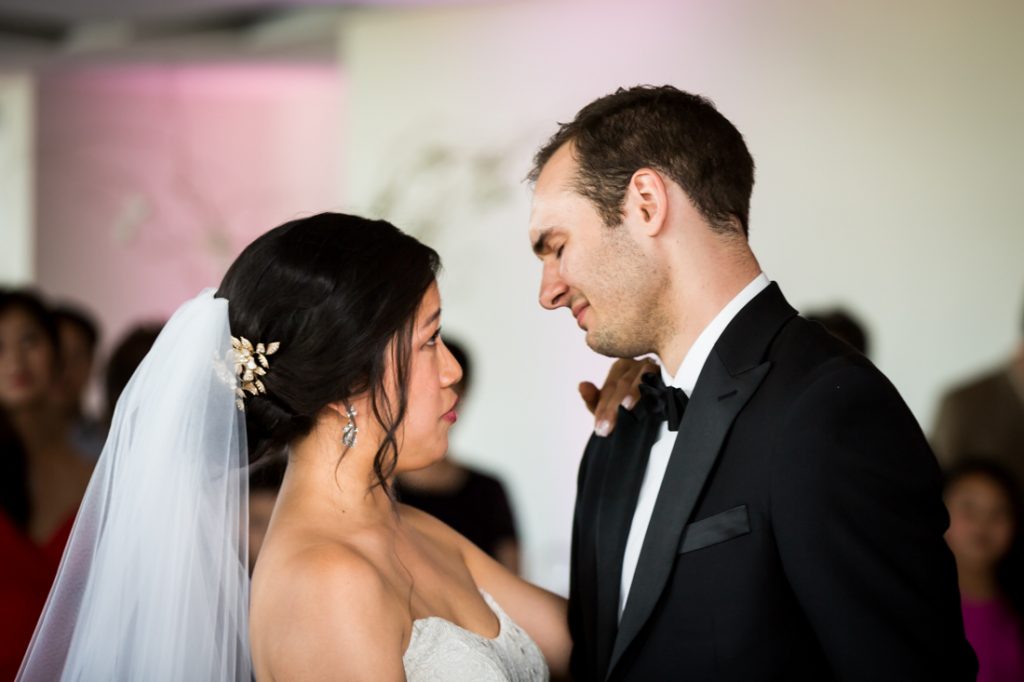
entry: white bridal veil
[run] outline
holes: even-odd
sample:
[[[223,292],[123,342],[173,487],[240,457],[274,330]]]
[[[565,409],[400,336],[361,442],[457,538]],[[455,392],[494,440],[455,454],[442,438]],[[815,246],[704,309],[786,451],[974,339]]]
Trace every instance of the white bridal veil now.
[[[247,499],[248,483],[244,416],[236,407],[227,301],[207,290],[183,305],[170,319],[124,391],[116,407],[111,430],[81,506],[56,579],[17,679],[25,682],[82,681],[250,682],[251,672],[248,642]]]

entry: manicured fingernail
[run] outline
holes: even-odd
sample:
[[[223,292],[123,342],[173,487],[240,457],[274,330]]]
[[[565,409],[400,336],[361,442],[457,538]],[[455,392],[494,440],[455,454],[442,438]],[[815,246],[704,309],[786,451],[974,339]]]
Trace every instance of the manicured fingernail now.
[[[603,437],[607,437],[610,432],[611,428],[610,422],[606,420],[600,420],[596,425],[595,429],[595,433],[599,436]]]
[[[633,396],[627,396],[622,400],[621,405],[622,407],[628,410],[632,409],[635,403]]]

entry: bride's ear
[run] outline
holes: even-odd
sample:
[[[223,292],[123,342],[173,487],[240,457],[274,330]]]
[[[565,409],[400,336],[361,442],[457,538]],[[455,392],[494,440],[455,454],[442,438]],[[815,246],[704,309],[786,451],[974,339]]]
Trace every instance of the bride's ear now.
[[[361,405],[366,401],[360,397],[354,396],[346,400],[329,403],[325,408],[325,412],[331,415],[331,419],[337,419],[343,425],[349,421],[349,410],[352,409],[357,415],[362,413]]]
[[[323,411],[343,434],[348,426],[361,429],[367,424],[367,416],[370,412],[369,397],[366,393],[358,396],[352,396],[345,400],[329,403]]]
[[[324,411],[329,414],[333,418],[345,419],[347,403],[339,400],[338,402],[330,403],[326,406]]]

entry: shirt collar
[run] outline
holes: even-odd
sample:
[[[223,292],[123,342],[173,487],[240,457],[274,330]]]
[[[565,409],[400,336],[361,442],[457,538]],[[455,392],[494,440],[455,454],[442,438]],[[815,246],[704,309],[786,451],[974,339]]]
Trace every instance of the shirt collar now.
[[[675,377],[669,374],[660,362],[662,377],[666,385],[678,387],[686,393],[687,397],[691,396],[701,372],[711,351],[726,328],[736,315],[754,298],[770,285],[770,279],[762,272],[734,297],[716,316],[699,335],[683,360]]]

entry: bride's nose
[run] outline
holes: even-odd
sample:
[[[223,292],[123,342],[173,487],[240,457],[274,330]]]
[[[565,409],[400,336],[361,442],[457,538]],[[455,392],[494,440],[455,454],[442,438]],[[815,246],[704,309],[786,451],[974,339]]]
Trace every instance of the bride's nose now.
[[[455,385],[461,381],[463,374],[462,368],[451,352],[441,339],[439,341],[442,351],[441,374],[440,372],[441,383],[443,387],[447,387]]]

